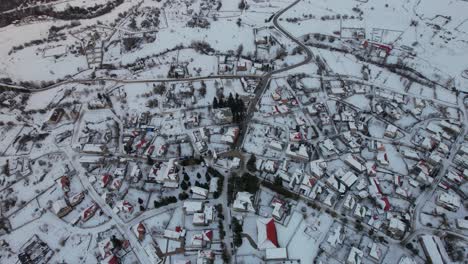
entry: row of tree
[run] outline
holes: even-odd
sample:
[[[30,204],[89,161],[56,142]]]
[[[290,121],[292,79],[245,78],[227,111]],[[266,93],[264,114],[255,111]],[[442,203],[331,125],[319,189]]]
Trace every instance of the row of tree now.
[[[14,21],[22,19],[29,16],[47,16],[52,17],[58,19],[67,20],[71,20],[88,19],[97,17],[105,14],[109,12],[119,5],[123,3],[124,0],[116,0],[112,1],[108,1],[104,4],[96,4],[93,6],[86,7],[76,6],[70,6],[62,11],[56,11],[53,7],[40,5],[34,6],[27,8],[18,9],[7,13],[3,13],[0,17],[0,27],[6,26],[10,24]]]

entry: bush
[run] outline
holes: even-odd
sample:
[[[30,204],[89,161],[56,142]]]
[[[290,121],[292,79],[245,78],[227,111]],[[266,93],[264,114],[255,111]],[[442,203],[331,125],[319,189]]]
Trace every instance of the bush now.
[[[256,171],[256,156],[253,154],[252,154],[247,162],[246,166],[249,171],[254,172]]]
[[[178,195],[180,201],[181,200],[186,200],[189,196],[187,193],[183,192]]]

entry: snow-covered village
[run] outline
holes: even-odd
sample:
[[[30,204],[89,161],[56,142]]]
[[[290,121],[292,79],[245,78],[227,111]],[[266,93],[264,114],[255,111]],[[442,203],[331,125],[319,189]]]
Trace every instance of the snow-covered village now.
[[[424,264],[468,263],[468,0],[109,0],[1,0],[0,9],[0,264],[183,264],[260,263],[277,264]]]

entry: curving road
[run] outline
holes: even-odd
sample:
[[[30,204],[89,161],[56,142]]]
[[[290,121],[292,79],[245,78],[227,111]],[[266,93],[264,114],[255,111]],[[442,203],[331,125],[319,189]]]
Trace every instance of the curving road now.
[[[241,146],[245,136],[248,124],[251,122],[253,115],[255,111],[255,108],[264,92],[268,87],[270,82],[273,75],[288,71],[295,68],[305,65],[313,61],[314,57],[313,53],[309,48],[281,26],[278,22],[279,17],[287,11],[302,0],[297,0],[291,4],[275,14],[273,18],[273,24],[275,28],[289,38],[289,39],[302,48],[302,50],[306,52],[306,58],[302,61],[296,64],[291,65],[280,69],[274,70],[262,76],[262,78],[255,92],[255,96],[253,100],[251,100],[247,109],[247,115],[243,123],[241,123],[240,130],[241,131],[235,146],[238,150]]]
[[[241,125],[240,139],[236,142],[241,142],[246,133],[246,127],[251,120],[255,111],[255,108],[269,84],[273,75],[288,71],[312,62],[314,57],[312,52],[301,42],[281,26],[278,22],[279,17],[302,0],[297,0],[292,3],[274,15],[272,22],[275,28],[304,50],[306,56],[303,61],[286,67],[269,72],[261,76],[243,75],[214,75],[202,77],[196,77],[181,79],[146,79],[142,80],[132,79],[101,78],[95,79],[72,79],[40,89],[31,89],[15,85],[0,84],[0,89],[9,90],[14,90],[29,93],[34,93],[52,89],[60,85],[74,83],[86,83],[100,81],[112,81],[117,83],[115,84],[132,83],[167,82],[192,81],[210,79],[228,79],[249,77],[254,78],[261,78],[255,93],[255,97],[251,100],[247,110],[247,116],[245,120]],[[86,171],[84,171],[78,161],[73,159],[74,153],[71,149],[67,149],[65,153],[79,173],[78,176],[82,184],[89,194],[105,213],[112,218],[116,227],[129,241],[132,248],[140,263],[149,264],[151,262],[143,247],[139,242],[130,227],[142,220],[158,214],[164,211],[173,209],[181,204],[179,203],[155,210],[148,211],[137,217],[129,221],[123,221],[106,203],[93,187],[86,176]],[[228,228],[229,214],[227,208],[223,207],[224,214],[226,217],[224,223],[228,233],[226,239],[233,237]],[[222,197],[224,198],[227,191],[227,181],[226,179]],[[226,241],[227,252],[231,252],[230,243]],[[237,149],[241,145],[236,145]]]

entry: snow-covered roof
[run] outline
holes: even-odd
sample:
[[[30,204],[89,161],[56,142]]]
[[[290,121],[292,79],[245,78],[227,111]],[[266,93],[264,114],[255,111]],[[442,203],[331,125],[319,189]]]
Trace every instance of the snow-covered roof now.
[[[184,201],[183,206],[183,208],[187,214],[188,213],[201,212],[203,209],[203,203],[199,201]]]
[[[352,247],[348,256],[346,263],[349,264],[359,264],[363,261],[362,260],[364,254],[363,251],[355,247]]]
[[[257,217],[257,243],[258,247],[260,250],[270,248],[276,248],[279,246],[278,243],[276,228],[275,223],[273,218],[263,218],[259,217],[258,219]]]
[[[288,257],[286,248],[267,248],[266,251],[266,260],[280,260],[287,259]]]
[[[253,197],[253,196],[251,193],[247,192],[238,192],[236,196],[236,198],[233,203],[233,208],[234,210],[245,211],[255,212],[255,210],[252,203]]]
[[[447,254],[445,247],[444,247],[440,238],[436,236],[430,235],[421,235],[420,240],[426,255],[430,259],[432,263],[451,263],[451,261]]]

